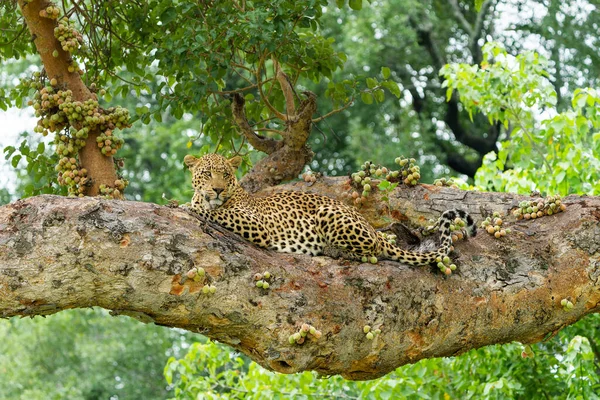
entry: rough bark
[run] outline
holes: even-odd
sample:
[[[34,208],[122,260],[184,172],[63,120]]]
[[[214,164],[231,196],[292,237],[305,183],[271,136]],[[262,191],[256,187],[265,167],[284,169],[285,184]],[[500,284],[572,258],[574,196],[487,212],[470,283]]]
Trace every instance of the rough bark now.
[[[540,341],[587,314],[600,311],[600,198],[571,196],[563,200],[568,208],[564,213],[528,221],[516,221],[509,216],[504,219],[513,232],[499,241],[483,231],[475,238],[457,244],[454,262],[460,267],[449,277],[443,276],[432,267],[411,267],[390,261],[374,265],[320,257],[282,254],[260,249],[217,227],[202,221],[182,210],[142,203],[90,198],[76,199],[42,195],[0,207],[0,317],[52,314],[68,308],[100,306],[145,322],[197,331],[240,350],[268,369],[288,373],[312,369],[324,374],[340,374],[349,379],[374,379],[401,365],[429,357],[456,355],[483,345],[516,341],[527,343]],[[390,219],[421,226],[447,208],[462,207],[479,220],[495,210],[507,214],[525,197],[502,193],[480,193],[424,185],[393,191],[388,205],[375,197],[364,213],[375,226],[384,226]],[[300,182],[276,188],[318,192],[336,197],[349,190],[346,180],[325,178],[311,186]],[[324,336],[291,346],[287,340],[304,322],[321,330]],[[253,275],[267,270],[275,275],[268,290],[256,288]],[[186,272],[196,266],[206,270],[206,282],[198,282],[186,278]],[[363,331],[364,324],[383,330],[374,340],[367,340]],[[214,295],[203,294],[201,287],[206,283],[218,288]],[[575,307],[566,312],[559,303],[566,297]]]
[[[74,101],[84,102],[95,97],[82,80],[78,72],[69,72],[68,68],[72,60],[70,53],[63,50],[59,42],[54,35],[54,30],[57,25],[56,20],[48,18],[40,17],[39,12],[53,3],[47,0],[35,0],[31,1],[19,0],[18,3],[26,23],[33,38],[34,43],[43,63],[48,79],[57,78],[58,86],[72,91],[72,97]],[[117,177],[112,156],[104,156],[98,149],[96,140],[100,132],[90,132],[84,147],[79,151],[79,160],[82,167],[87,169],[91,184],[85,194],[92,196],[99,195],[99,185],[104,184],[112,187]],[[54,57],[53,52],[57,52],[58,56]]]

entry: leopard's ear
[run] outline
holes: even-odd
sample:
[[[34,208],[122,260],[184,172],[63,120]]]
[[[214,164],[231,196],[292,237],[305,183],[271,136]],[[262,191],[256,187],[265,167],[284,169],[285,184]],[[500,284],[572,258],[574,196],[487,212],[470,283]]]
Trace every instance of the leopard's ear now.
[[[189,167],[187,168],[191,168],[198,163],[199,159],[191,155],[186,155],[184,158],[184,163]]]
[[[238,156],[235,156],[228,160],[228,163],[235,169],[237,169],[240,165],[242,162],[242,157]]]

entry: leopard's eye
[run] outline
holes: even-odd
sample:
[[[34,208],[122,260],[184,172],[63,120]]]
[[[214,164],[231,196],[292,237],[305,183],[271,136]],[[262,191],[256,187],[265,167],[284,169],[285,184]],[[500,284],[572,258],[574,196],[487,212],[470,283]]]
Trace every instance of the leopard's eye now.
[[[223,176],[226,180],[227,179],[231,177],[231,174],[228,172],[224,172]]]
[[[210,179],[211,175],[210,171],[203,171],[202,173],[201,171],[201,176],[208,179],[209,177]]]

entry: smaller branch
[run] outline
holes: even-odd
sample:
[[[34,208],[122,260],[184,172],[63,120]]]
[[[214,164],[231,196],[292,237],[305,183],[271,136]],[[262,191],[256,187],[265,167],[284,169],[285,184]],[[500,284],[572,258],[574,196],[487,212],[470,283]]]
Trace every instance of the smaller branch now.
[[[312,120],[313,123],[317,123],[335,114],[345,110],[346,109],[352,105],[354,101],[354,96],[353,96],[348,103],[347,103],[343,106],[328,113]]]
[[[234,67],[246,70],[247,71],[253,73],[251,74],[255,74],[255,71],[248,67],[242,64],[238,63],[231,62],[233,63],[230,64]]]
[[[285,99],[286,105],[286,111],[288,119],[293,119],[295,115],[296,108],[295,106],[293,89],[291,85],[290,81],[288,77],[282,70],[279,63],[276,58],[272,55],[272,60],[276,78],[280,85]]]
[[[239,89],[238,89],[226,91],[210,91],[209,89],[208,93],[212,94],[223,95],[229,95],[246,91],[256,88],[258,86],[255,84]]]
[[[244,109],[245,101],[242,95],[238,93],[234,93],[232,103],[232,113],[236,123],[241,130],[242,134],[255,149],[268,154],[271,154],[282,146],[283,142],[258,135],[250,125],[246,117]]]
[[[451,0],[447,1],[449,2],[453,9],[455,15],[458,21],[461,25],[463,29],[467,32],[469,36],[473,36],[473,28],[469,22],[466,19],[456,0]],[[483,8],[482,6],[482,10],[483,12]]]
[[[258,128],[260,129],[256,129],[256,131],[262,131],[273,132],[283,136],[285,135],[285,132],[284,132],[280,130],[268,128]]]
[[[0,46],[7,46],[13,43],[19,39],[27,29],[27,26],[24,24],[21,30],[10,40],[6,42],[2,42],[1,41]],[[3,28],[3,32],[4,31],[16,32],[13,30],[4,30]]]
[[[242,79],[248,83],[248,84],[254,86],[252,87],[256,87],[258,84],[253,83],[251,80],[244,76],[235,68],[233,68],[233,72],[236,74]]]

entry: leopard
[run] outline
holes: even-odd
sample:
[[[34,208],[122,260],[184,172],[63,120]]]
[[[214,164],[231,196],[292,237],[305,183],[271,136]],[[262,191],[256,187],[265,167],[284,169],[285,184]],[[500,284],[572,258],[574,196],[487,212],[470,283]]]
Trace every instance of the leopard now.
[[[285,191],[263,196],[248,193],[238,182],[236,173],[243,159],[238,155],[228,159],[218,154],[211,153],[198,158],[192,155],[185,155],[184,162],[192,174],[193,193],[190,209],[204,219],[213,222],[238,235],[260,247],[284,253],[303,254],[314,256],[329,255],[351,260],[363,260],[374,257],[378,260],[390,260],[415,266],[432,264],[450,253],[453,244],[450,226],[457,217],[466,221],[466,231],[469,236],[476,236],[476,227],[472,218],[467,212],[457,209],[444,211],[433,228],[440,228],[440,245],[433,251],[412,251],[403,249],[387,240],[383,233],[372,227],[358,209],[326,196],[308,192],[294,191]]]

